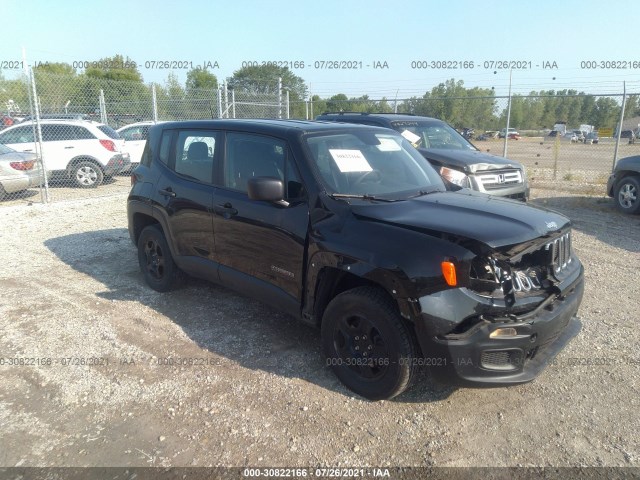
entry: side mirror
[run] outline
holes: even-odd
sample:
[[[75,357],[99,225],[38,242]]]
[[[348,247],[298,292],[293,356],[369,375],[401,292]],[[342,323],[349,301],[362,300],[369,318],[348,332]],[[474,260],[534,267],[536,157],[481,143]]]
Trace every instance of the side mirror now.
[[[254,200],[264,201],[278,203],[284,203],[284,186],[282,181],[274,177],[253,177],[248,180],[248,195],[249,199]]]

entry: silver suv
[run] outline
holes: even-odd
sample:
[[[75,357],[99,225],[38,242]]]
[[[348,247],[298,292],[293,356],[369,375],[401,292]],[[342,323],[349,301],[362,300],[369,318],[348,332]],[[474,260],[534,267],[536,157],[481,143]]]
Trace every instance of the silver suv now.
[[[481,152],[447,123],[434,118],[404,114],[375,114],[352,112],[342,112],[338,113],[324,113],[315,120],[353,123],[386,127],[396,130],[414,145],[450,185],[453,189],[463,187],[493,195],[526,201],[529,196],[529,188],[524,166],[519,162]]]
[[[127,169],[130,164],[129,154],[124,150],[125,142],[116,131],[107,125],[91,121],[79,120],[43,120],[40,122],[42,135],[42,157],[49,176],[56,176],[72,180],[78,187],[87,188],[98,186],[107,178]],[[33,122],[27,121],[5,129],[0,134],[0,142],[19,152],[32,153],[36,152],[36,145]]]

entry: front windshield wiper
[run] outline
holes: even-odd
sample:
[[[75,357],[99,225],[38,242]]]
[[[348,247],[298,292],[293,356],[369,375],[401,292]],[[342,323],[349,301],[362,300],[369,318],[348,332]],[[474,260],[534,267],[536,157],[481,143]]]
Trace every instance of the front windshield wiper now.
[[[438,189],[432,189],[430,190],[420,190],[416,193],[408,197],[409,198],[413,198],[422,196],[437,192],[438,192],[442,191]]]
[[[352,198],[366,200],[371,200],[389,202],[393,202],[397,200],[377,197],[369,194],[355,194],[337,193],[328,194],[333,198]]]

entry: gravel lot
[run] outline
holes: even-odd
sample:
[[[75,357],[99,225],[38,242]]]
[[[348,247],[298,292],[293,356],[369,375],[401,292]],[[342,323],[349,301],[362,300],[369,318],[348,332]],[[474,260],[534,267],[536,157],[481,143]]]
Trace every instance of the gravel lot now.
[[[488,390],[454,389],[424,383],[392,401],[369,402],[351,395],[324,365],[319,346],[319,332],[229,290],[194,280],[179,291],[161,295],[145,287],[126,228],[125,195],[58,203],[9,206],[0,209],[0,286],[2,293],[0,304],[0,376],[0,466],[611,466],[640,467],[640,369],[637,268],[640,263],[640,218],[616,213],[611,199],[576,195],[554,196],[551,190],[533,190],[534,203],[558,209],[574,220],[574,245],[586,268],[586,293],[579,313],[585,328],[536,381],[522,386]],[[167,359],[194,361],[197,365],[166,365]],[[27,359],[28,365],[9,365],[11,358]]]

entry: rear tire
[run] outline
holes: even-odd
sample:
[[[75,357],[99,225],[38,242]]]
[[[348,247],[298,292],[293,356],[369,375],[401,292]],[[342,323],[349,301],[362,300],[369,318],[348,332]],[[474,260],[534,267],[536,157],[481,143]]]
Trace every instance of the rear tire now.
[[[85,160],[77,163],[71,168],[71,177],[77,186],[81,188],[94,188],[98,186],[103,182],[104,174],[100,166],[94,162]]]
[[[383,290],[372,287],[359,287],[339,294],[330,302],[323,316],[321,331],[323,347],[327,362],[337,376],[349,389],[362,396],[371,400],[390,399],[405,391],[411,384],[415,376],[416,366],[415,358],[417,349],[413,335],[401,318],[396,306]]]
[[[614,189],[614,197],[616,206],[619,210],[625,213],[634,214],[640,213],[640,177],[636,176],[627,176],[618,181]]]
[[[173,260],[169,247],[161,228],[157,225],[151,225],[144,228],[141,233],[138,240],[138,261],[146,282],[151,288],[159,292],[165,292],[174,289],[178,284],[181,278],[181,273]]]

